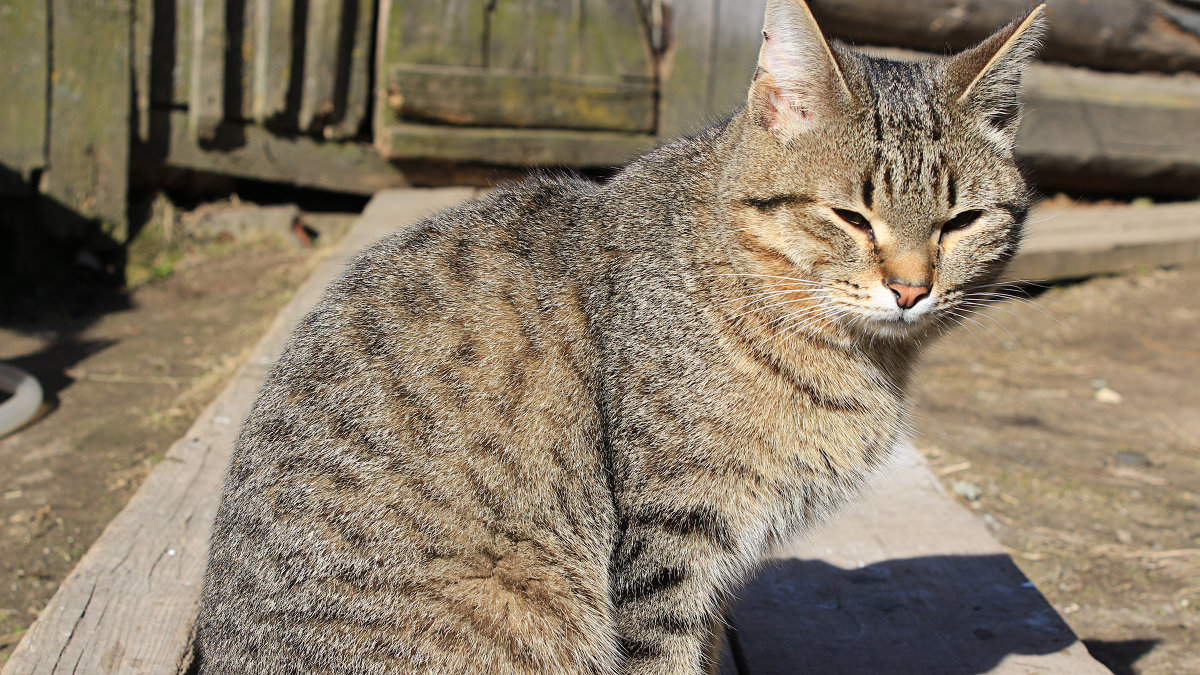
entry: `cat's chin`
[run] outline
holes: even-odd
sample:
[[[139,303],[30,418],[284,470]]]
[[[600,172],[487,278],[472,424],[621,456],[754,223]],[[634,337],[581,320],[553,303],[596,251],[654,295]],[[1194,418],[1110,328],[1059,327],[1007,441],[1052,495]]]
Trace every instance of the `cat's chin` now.
[[[867,315],[860,314],[861,319],[852,322],[853,328],[859,333],[869,338],[900,341],[919,340],[941,332],[943,322],[937,321],[934,312],[915,312],[910,310],[902,312],[874,313]]]

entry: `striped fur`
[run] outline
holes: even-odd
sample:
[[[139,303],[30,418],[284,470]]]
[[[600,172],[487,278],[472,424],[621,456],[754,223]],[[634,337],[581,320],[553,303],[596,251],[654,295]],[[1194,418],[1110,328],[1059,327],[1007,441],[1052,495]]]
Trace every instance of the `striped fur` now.
[[[603,186],[561,175],[538,177],[445,212],[363,251],[298,328],[267,380],[238,441],[216,522],[198,632],[203,673],[698,673],[709,666],[722,603],[770,549],[815,523],[851,496],[907,430],[906,386],[921,344],[955,323],[957,313],[978,301],[1016,249],[1028,198],[1010,153],[1013,118],[1006,107],[1041,20],[1014,25],[955,61],[900,65],[825,45],[803,4],[778,0],[769,4],[764,55],[746,107],[728,120],[646,155]],[[898,307],[887,284],[893,278],[930,288],[912,309]],[[790,53],[771,53],[783,41],[798,42]]]

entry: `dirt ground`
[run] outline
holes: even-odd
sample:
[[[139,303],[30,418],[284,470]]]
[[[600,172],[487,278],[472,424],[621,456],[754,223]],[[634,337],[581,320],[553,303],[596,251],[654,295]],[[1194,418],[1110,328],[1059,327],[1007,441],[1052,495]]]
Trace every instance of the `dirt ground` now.
[[[1031,301],[1006,302],[977,317],[932,350],[918,380],[919,441],[944,483],[983,518],[1021,567],[1100,660],[1117,673],[1167,674],[1200,673],[1200,312],[1200,268],[1142,272],[1053,287]]]
[[[353,216],[314,214],[304,218],[321,226],[316,248],[303,248],[288,238],[256,232],[198,240],[176,233],[168,243],[159,230],[142,233],[131,254],[130,279],[142,283],[131,291],[95,289],[56,300],[43,312],[31,312],[0,327],[0,359],[37,375],[52,405],[40,420],[0,441],[0,628],[0,663],[5,662],[23,633],[85,551],[136,490],[142,479],[215,395],[296,288]]]
[[[981,516],[1098,658],[1118,673],[1200,673],[1200,378],[1200,268],[1141,272],[1034,290],[1034,298],[996,306],[938,345],[927,358],[918,383],[920,443],[947,486]],[[137,276],[146,281],[131,292],[97,298],[81,311],[59,311],[0,329],[0,357],[38,374],[58,405],[39,422],[0,442],[0,602],[0,664],[73,565],[165,451],[216,392],[321,254],[271,240],[184,244],[146,257]]]

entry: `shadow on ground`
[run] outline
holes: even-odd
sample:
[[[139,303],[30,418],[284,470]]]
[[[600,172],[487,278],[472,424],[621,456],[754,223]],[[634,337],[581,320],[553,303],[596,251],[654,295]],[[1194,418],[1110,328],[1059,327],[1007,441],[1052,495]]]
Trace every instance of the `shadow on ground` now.
[[[737,632],[732,645],[739,673],[805,673],[812,674],[863,673],[970,675],[988,672],[1013,655],[1030,657],[1058,652],[1077,642],[1076,636],[1006,554],[976,556],[932,556],[890,560],[855,569],[843,569],[819,560],[785,560],[766,570],[742,592],[733,612]]]
[[[1092,656],[1106,666],[1116,675],[1138,675],[1139,671],[1134,667],[1137,661],[1150,652],[1161,642],[1156,639],[1139,639],[1112,641],[1085,639],[1084,642]]]

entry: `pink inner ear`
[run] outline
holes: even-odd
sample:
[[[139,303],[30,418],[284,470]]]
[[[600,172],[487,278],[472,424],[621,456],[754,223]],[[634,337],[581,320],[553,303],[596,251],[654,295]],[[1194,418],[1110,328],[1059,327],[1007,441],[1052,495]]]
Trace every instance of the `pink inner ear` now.
[[[788,53],[787,49],[767,31],[763,31],[764,37],[761,67],[770,75],[770,79],[762,83],[770,88],[769,100],[772,106],[779,112],[793,115],[802,120],[807,120],[813,115],[812,83],[805,81],[801,74],[807,71],[806,66],[811,67],[804,54]],[[778,120],[773,126],[779,125]]]

